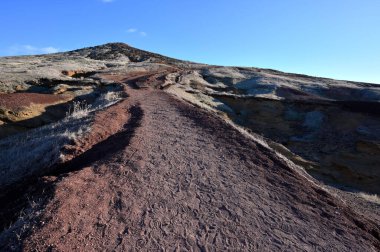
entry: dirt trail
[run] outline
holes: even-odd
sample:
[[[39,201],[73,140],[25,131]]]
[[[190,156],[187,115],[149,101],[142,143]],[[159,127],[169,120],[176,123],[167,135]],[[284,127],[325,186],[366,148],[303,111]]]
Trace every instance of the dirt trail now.
[[[248,251],[374,251],[380,250],[379,227],[358,216],[331,196],[311,183],[291,169],[270,152],[246,137],[217,117],[176,99],[159,90],[134,90],[127,87],[128,99],[108,110],[109,114],[97,127],[115,123],[112,114],[124,113],[129,116],[118,117],[117,125],[124,125],[118,132],[96,144],[68,164],[66,169],[72,171],[56,183],[54,195],[48,204],[40,225],[24,242],[24,251],[115,251],[156,251],[160,250],[193,251],[219,251],[223,250]]]

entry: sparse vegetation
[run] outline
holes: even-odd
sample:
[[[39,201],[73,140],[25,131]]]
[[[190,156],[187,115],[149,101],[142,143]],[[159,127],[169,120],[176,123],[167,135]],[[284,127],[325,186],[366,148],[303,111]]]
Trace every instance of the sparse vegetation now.
[[[61,151],[63,146],[71,144],[84,134],[89,131],[92,119],[91,112],[110,106],[120,100],[120,94],[116,92],[109,92],[102,95],[95,101],[93,105],[86,104],[85,102],[74,102],[72,107],[63,120],[34,129],[27,132],[12,136],[1,140],[0,143],[0,188],[14,183],[26,177],[42,174],[48,172],[53,165],[59,163],[63,158]]]
[[[376,194],[369,194],[361,192],[361,193],[358,194],[359,196],[368,201],[373,203],[380,204],[380,197]]]
[[[78,119],[87,116],[91,109],[91,105],[90,105],[83,101],[74,101],[72,106],[66,114],[67,117],[77,118]]]
[[[3,186],[9,185],[25,177],[39,174],[47,172],[51,166],[60,161],[61,157],[61,148],[65,145],[70,143],[82,135],[89,130],[90,117],[76,117],[70,116],[59,122],[47,125],[37,129],[31,130],[25,133],[6,138],[0,141],[0,185]]]
[[[120,92],[115,92],[112,91],[108,92],[103,95],[103,99],[109,102],[114,102],[120,100],[121,98]]]

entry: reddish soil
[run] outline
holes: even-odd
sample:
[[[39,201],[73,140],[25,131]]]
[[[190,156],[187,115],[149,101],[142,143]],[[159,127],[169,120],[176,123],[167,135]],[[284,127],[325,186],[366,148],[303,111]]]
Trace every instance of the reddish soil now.
[[[92,134],[78,144],[78,149],[72,152],[74,158],[63,166],[60,172],[68,172],[63,176],[58,176],[54,185],[54,193],[47,204],[39,225],[23,241],[23,251],[146,251],[170,250],[183,251],[219,251],[223,250],[258,251],[378,251],[380,247],[380,230],[378,226],[353,212],[350,208],[290,168],[273,153],[245,136],[216,116],[176,99],[164,92],[150,89],[138,90],[126,88],[129,97],[118,104],[97,115]],[[0,249],[8,249],[7,244],[0,244]]]
[[[105,110],[100,112],[95,115],[94,121],[92,125],[90,134],[86,135],[81,139],[77,140],[74,146],[66,146],[65,151],[64,149],[66,159],[72,162],[74,161],[73,159],[78,156],[93,148],[97,144],[102,142],[111,136],[117,133],[122,130],[127,120],[130,119],[130,114],[128,110],[129,106],[128,102],[124,101],[119,103],[115,105],[110,109]],[[68,169],[67,164],[63,164],[63,169]]]
[[[0,107],[4,107],[11,110],[19,109],[20,108],[30,106],[32,103],[37,104],[52,104],[56,103],[65,99],[66,98],[60,95],[45,94],[33,93],[12,93],[10,94],[0,94]]]

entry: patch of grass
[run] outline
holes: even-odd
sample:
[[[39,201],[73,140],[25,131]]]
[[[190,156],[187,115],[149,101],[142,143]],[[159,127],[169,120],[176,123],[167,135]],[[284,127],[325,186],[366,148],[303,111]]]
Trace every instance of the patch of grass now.
[[[103,95],[102,99],[106,100],[104,101],[112,102],[119,101],[121,99],[121,95],[120,92],[115,92],[109,91],[111,92],[108,92],[104,94]]]
[[[28,176],[37,175],[47,172],[52,166],[61,160],[61,150],[63,146],[69,144],[89,130],[91,118],[87,116],[86,118],[82,117],[68,117],[56,123],[51,124],[3,139],[0,142],[0,187],[12,184]]]
[[[90,130],[92,118],[92,112],[99,110],[112,105],[121,99],[119,94],[114,92],[109,92],[101,96],[91,105],[81,102],[74,102],[72,108],[64,119],[54,123],[50,124],[0,140],[0,188],[10,185],[31,176],[37,176],[48,173],[53,166],[58,163],[64,161],[64,156],[61,151],[65,145],[71,145],[79,138],[85,134]]]
[[[376,194],[369,194],[361,192],[362,193],[358,193],[359,196],[368,201],[376,204],[380,204],[380,197]]]
[[[122,92],[119,92],[109,91],[107,92],[102,94],[94,104],[93,103],[95,109],[100,109],[108,107],[118,102],[122,99]]]
[[[91,110],[91,105],[90,105],[83,101],[74,101],[72,106],[66,114],[66,117],[70,117],[78,119],[87,116]]]

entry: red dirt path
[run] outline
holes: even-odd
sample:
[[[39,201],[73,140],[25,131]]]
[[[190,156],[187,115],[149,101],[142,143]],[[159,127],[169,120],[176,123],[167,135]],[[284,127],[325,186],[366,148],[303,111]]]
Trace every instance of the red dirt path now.
[[[319,188],[290,168],[270,151],[260,146],[217,117],[176,99],[162,91],[154,90],[135,90],[127,88],[128,97],[120,103],[97,115],[93,133],[82,144],[83,150],[90,149],[67,163],[66,168],[69,173],[57,180],[54,196],[47,205],[41,224],[24,242],[24,251],[131,251],[153,251],[169,249],[179,251],[216,251],[227,250],[250,251],[376,251],[380,249],[379,229],[376,225],[352,212],[349,208],[332,196]]]

